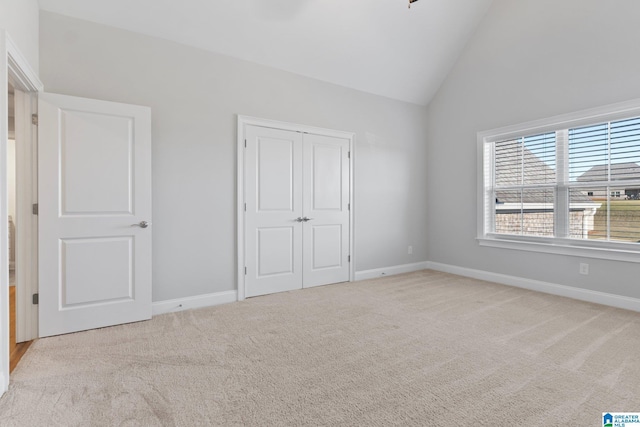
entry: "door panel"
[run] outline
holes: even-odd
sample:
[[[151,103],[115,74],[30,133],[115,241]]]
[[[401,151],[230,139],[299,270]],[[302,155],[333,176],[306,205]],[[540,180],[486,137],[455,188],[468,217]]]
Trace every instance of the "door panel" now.
[[[293,250],[295,246],[294,238],[295,234],[294,226],[293,227],[259,228],[257,231],[257,252],[258,256],[257,275],[258,278],[266,278],[267,276],[282,275],[290,275],[294,274]]]
[[[151,222],[151,154],[150,109],[143,107],[51,94],[41,94],[39,100],[39,274],[40,280],[39,333],[42,337],[148,319],[151,315],[151,229],[134,226],[143,221]]]
[[[258,212],[270,211],[291,212],[293,208],[294,198],[293,168],[294,156],[294,141],[272,138],[262,137],[256,140],[257,161],[258,203]]]
[[[106,215],[115,213],[132,214],[133,179],[131,167],[133,163],[133,121],[131,117],[117,117],[100,114],[62,110],[60,116],[62,134],[60,140],[61,145],[62,209],[62,215]],[[88,140],[85,135],[93,135]],[[80,181],[84,185],[77,185]]]
[[[95,239],[61,239],[61,268],[60,293],[61,297],[60,306],[62,310],[71,308],[86,307],[104,302],[125,301],[133,301],[132,241],[132,236]],[[110,259],[109,265],[105,263],[104,259]],[[86,286],[89,282],[93,286]]]
[[[312,250],[312,270],[341,267],[342,256],[341,255],[343,251],[342,224],[324,225],[316,225],[308,224],[307,226],[311,228],[312,238],[313,243]]]
[[[304,134],[304,216],[311,219],[304,224],[304,252],[303,286],[308,287],[349,281],[349,196],[349,141],[345,139],[309,134]]]
[[[248,126],[246,130],[245,175],[245,199],[246,203],[245,226],[245,260],[246,264],[245,291],[247,297],[302,288],[302,224],[295,220],[302,216],[302,138],[300,133],[253,126]]]
[[[312,199],[311,211],[331,211],[338,212],[342,211],[343,198],[342,173],[342,146],[331,144],[320,144],[312,142],[316,139],[312,136],[307,136],[308,149],[312,151],[312,159],[310,163],[313,171]]]

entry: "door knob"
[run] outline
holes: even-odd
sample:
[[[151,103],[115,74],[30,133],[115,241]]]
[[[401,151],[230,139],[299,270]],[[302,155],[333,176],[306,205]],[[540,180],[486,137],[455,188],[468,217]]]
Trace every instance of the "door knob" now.
[[[146,221],[141,221],[141,222],[136,224],[132,224],[132,226],[137,226],[141,228],[146,228],[151,224]]]
[[[306,217],[299,217],[294,220],[294,221],[299,222],[306,222],[312,220],[313,220],[313,218],[309,218],[305,216]]]

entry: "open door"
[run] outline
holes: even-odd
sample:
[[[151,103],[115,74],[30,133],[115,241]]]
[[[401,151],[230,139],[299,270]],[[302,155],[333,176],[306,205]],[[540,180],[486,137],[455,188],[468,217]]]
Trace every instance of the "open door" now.
[[[43,337],[149,319],[151,315],[151,153],[150,108],[53,94],[40,94],[38,106],[39,132],[38,156],[39,280],[39,336]]]

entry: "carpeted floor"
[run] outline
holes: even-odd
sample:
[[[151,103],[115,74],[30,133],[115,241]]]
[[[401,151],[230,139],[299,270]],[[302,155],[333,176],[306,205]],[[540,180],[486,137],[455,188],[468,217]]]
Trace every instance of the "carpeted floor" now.
[[[0,400],[0,426],[63,426],[140,425],[188,426],[209,425],[301,426],[306,425],[411,426],[550,426],[601,426],[602,411],[640,411],[640,314],[432,271],[424,271],[396,276],[271,295],[222,306],[158,316],[150,321],[38,340],[33,344],[12,376],[9,392]]]

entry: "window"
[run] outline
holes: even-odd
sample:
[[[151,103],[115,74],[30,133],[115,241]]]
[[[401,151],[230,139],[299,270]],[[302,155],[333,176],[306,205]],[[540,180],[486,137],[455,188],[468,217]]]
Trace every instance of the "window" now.
[[[630,259],[640,262],[640,200],[637,190],[640,186],[640,100],[491,131],[478,133],[480,169],[478,224],[478,237],[481,244],[495,246],[616,259]]]

